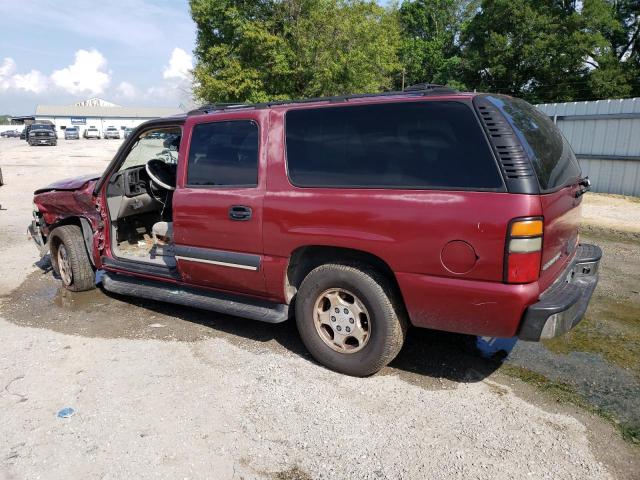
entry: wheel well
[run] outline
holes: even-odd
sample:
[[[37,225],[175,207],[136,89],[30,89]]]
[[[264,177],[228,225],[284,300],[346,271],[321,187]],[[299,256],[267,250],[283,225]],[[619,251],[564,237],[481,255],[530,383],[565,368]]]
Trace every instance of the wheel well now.
[[[92,248],[93,234],[91,224],[87,218],[71,216],[60,220],[48,226],[49,236],[48,241],[51,235],[56,228],[67,225],[75,225],[80,227],[83,237],[86,250],[91,264],[95,267],[93,256],[93,246]]]
[[[304,279],[312,270],[321,265],[329,263],[365,265],[384,275],[391,283],[398,295],[402,298],[399,286],[394,273],[387,263],[379,257],[367,252],[359,250],[339,247],[323,246],[304,246],[292,251],[287,269],[286,284],[286,300],[291,301]]]

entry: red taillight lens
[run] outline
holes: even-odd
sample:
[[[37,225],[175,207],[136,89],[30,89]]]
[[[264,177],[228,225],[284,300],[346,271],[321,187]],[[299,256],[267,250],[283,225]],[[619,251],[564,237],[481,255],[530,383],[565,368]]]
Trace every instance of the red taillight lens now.
[[[543,223],[542,218],[527,218],[525,219],[516,219],[511,222],[507,233],[505,259],[505,267],[504,280],[508,283],[528,283],[536,281],[539,277],[541,261],[542,245]]]
[[[510,253],[508,256],[508,260],[507,283],[528,283],[538,280],[541,260],[541,251],[528,253]]]

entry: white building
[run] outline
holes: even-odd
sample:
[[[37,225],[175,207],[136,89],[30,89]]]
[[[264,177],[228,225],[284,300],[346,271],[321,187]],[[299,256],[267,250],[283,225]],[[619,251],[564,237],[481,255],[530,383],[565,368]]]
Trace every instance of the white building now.
[[[92,98],[73,105],[38,105],[34,116],[35,122],[49,120],[55,125],[58,132],[62,134],[67,127],[75,126],[79,128],[81,137],[87,128],[94,127],[98,129],[101,136],[107,127],[113,126],[120,130],[127,128],[133,128],[146,121],[151,119],[170,116],[183,113],[179,108],[131,107],[124,107],[96,98]]]

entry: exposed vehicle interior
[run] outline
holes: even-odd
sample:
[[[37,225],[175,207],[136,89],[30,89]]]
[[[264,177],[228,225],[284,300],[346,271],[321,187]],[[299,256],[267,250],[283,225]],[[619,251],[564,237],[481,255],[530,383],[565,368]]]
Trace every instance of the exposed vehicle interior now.
[[[182,134],[180,126],[164,127],[143,132],[134,142],[121,166],[110,178],[107,188],[107,203],[111,224],[112,251],[117,258],[174,267],[176,265],[173,251],[172,198],[176,183],[176,172],[178,161],[178,151]]]

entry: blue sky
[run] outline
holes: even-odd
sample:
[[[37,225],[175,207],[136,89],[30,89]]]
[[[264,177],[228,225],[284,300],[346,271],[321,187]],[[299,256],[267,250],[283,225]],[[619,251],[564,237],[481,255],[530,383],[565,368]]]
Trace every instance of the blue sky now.
[[[195,26],[190,18],[187,0],[100,0],[96,1],[64,0],[23,0],[16,2],[0,1],[0,114],[32,114],[37,104],[68,104],[94,96],[123,105],[148,106],[175,106],[188,100],[189,72],[195,40]]]
[[[69,104],[92,97],[98,97],[125,106],[162,106],[173,107],[189,103],[190,69],[193,63],[192,54],[195,43],[195,25],[191,19],[187,0],[0,0],[0,114],[25,115],[34,113],[37,104]],[[388,4],[389,0],[377,0],[382,4]]]

